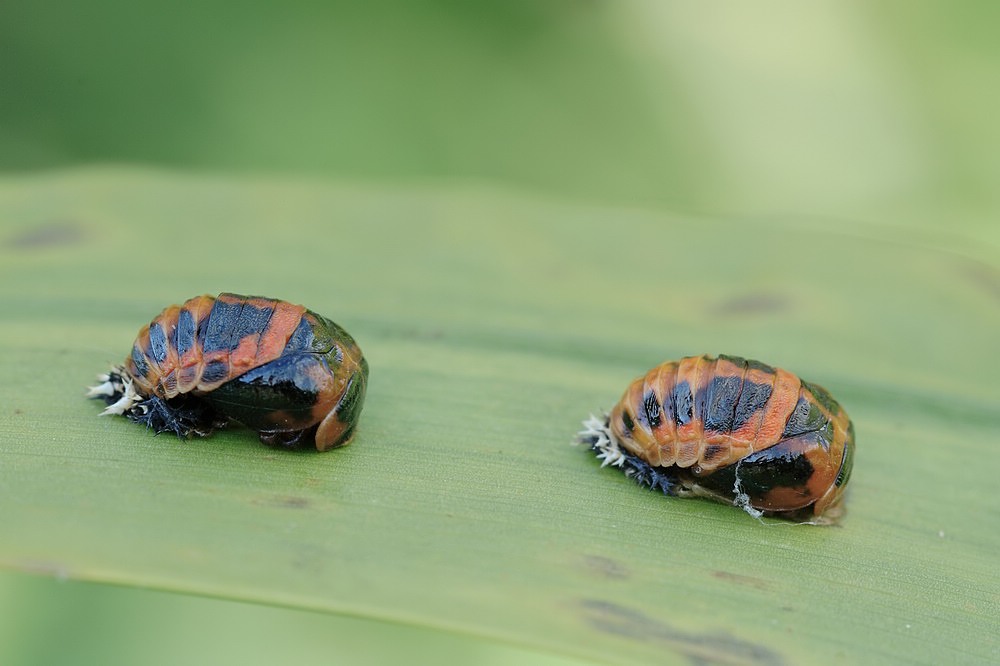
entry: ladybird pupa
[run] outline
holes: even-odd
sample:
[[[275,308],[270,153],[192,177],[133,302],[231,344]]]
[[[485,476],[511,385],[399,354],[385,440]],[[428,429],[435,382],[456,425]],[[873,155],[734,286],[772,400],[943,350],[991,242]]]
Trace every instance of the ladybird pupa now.
[[[853,467],[854,428],[845,411],[826,390],[779,368],[732,355],[690,357],[663,363],[633,381],[605,419],[586,419],[578,440],[590,446],[604,466],[617,466],[640,484],[680,497],[703,496],[740,506],[753,516],[771,515],[799,522],[826,524],[836,522],[842,513],[844,492]]]
[[[104,414],[123,415],[158,432],[172,431],[181,437],[206,435],[232,420],[257,431],[262,443],[285,448],[313,447],[322,451],[347,444],[354,433],[364,401],[369,367],[354,339],[342,327],[302,306],[270,298],[223,293],[216,297],[205,295],[166,308],[140,331],[125,362],[100,377],[87,396],[105,401]]]

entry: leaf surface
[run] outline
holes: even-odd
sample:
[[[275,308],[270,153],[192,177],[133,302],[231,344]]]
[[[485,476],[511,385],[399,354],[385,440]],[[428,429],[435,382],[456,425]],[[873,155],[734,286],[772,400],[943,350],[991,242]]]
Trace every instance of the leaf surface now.
[[[0,440],[0,563],[12,569],[340,613],[460,632],[613,663],[789,664],[811,662],[985,663],[998,658],[1000,511],[993,491],[1000,463],[993,451],[1000,429],[995,342],[1000,331],[1000,270],[991,250],[968,239],[944,241],[822,221],[692,219],[642,211],[578,206],[490,189],[395,188],[170,175],[122,168],[0,180]],[[738,354],[784,367],[828,388],[853,416],[859,442],[846,519],[835,529],[758,522],[733,507],[648,493],[571,443],[582,419],[611,406],[632,378],[665,359],[704,352]],[[263,448],[246,430],[232,429],[195,442],[155,436],[122,419],[98,418],[99,406],[81,395],[93,376],[124,357],[138,328],[171,302],[226,290],[278,297],[304,304],[342,324],[357,338],[371,365],[371,381],[358,435],[351,446],[325,454],[289,454]]]

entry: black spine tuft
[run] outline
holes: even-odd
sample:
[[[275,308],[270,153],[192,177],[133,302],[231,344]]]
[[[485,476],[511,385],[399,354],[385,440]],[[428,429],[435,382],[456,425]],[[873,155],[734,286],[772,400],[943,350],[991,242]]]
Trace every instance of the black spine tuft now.
[[[169,400],[164,400],[154,396],[137,403],[125,414],[131,421],[142,424],[151,429],[157,434],[164,432],[172,432],[182,439],[192,435],[199,436],[208,436],[215,428],[223,426],[225,421],[220,419],[210,404],[195,397],[185,395]]]
[[[637,457],[626,453],[622,468],[627,476],[631,478],[640,485],[645,486],[653,490],[660,490],[666,495],[676,496],[679,488],[675,476],[667,472],[665,468],[654,467]]]

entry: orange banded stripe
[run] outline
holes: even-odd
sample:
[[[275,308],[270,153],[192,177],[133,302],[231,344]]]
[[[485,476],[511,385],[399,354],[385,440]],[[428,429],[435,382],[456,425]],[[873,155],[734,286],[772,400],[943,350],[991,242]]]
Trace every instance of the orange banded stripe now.
[[[679,361],[673,395],[676,410],[677,454],[677,465],[684,467],[694,465],[701,457],[704,446],[701,412],[697,404],[698,391],[709,368],[707,356],[685,358]]]
[[[178,315],[178,334],[177,343],[179,355],[177,366],[177,393],[186,393],[194,390],[200,381],[202,370],[202,354],[203,328],[216,298],[206,295],[191,298],[183,304]],[[182,326],[182,318],[188,319]]]
[[[778,442],[798,399],[801,387],[800,379],[796,375],[779,368],[775,372],[775,379],[771,396],[765,408],[760,427],[753,442],[752,447],[755,452],[771,446]]]
[[[720,357],[716,360],[708,384],[705,388],[705,437],[707,444],[729,444],[735,410],[742,388],[746,371],[746,363],[741,358],[739,365],[731,358]]]
[[[275,301],[274,311],[269,321],[267,329],[260,336],[255,359],[255,366],[259,366],[276,359],[280,357],[289,339],[298,326],[302,317],[306,311],[305,306],[296,305],[283,301]]]
[[[739,427],[732,431],[730,435],[732,441],[739,446],[749,446],[754,443],[766,410],[767,402],[773,393],[773,387],[777,373],[750,365],[744,378],[744,388],[737,409],[741,406],[756,407]],[[759,397],[758,402],[763,401],[762,405],[751,404],[751,391],[756,391]]]
[[[669,362],[658,366],[647,374],[647,384],[652,394],[650,398],[659,409],[660,416],[656,425],[652,430],[654,440],[659,443],[660,457],[664,465],[672,465],[677,463],[677,457],[676,424],[671,406],[671,397],[677,365]]]

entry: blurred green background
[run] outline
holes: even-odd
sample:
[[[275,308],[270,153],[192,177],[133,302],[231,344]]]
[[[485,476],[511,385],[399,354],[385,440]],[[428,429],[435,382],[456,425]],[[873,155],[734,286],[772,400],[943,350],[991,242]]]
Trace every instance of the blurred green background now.
[[[235,2],[228,0],[170,3],[99,0],[83,3],[5,0],[0,9],[0,177],[111,164],[181,171],[409,185],[459,183],[534,192],[562,200],[745,219],[821,219],[844,233],[893,237],[906,243],[942,246],[984,262],[972,277],[999,296],[1000,125],[997,121],[1000,3],[818,2],[509,1]],[[525,663],[527,654],[457,636],[356,620],[3,573],[0,577],[0,662],[11,663],[205,663],[238,647],[244,663],[271,661],[278,655],[306,663],[328,663],[334,645],[350,663],[404,660],[397,651],[450,656],[462,663]],[[530,655],[539,663],[563,663],[552,657]]]
[[[1000,7],[993,2],[712,2],[525,0],[494,2],[447,0],[349,2],[208,0],[167,4],[105,0],[82,3],[8,0],[0,7],[0,168],[13,171],[96,163],[144,163],[180,169],[269,172],[397,181],[480,180],[581,199],[709,213],[834,216],[890,223],[941,225],[991,234],[1000,196],[1000,126],[995,117],[1000,95],[996,80]]]

